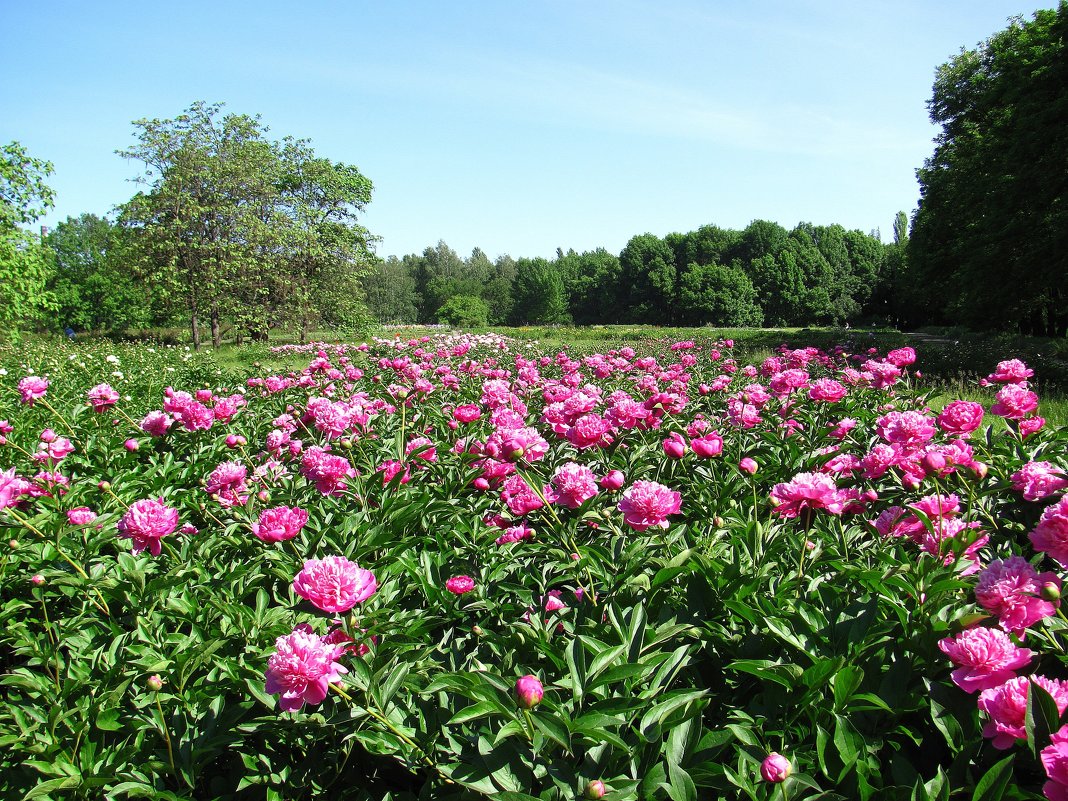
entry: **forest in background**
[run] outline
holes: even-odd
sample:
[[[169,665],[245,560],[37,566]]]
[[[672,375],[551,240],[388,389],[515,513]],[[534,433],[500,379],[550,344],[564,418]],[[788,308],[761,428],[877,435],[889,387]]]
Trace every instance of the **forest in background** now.
[[[932,155],[917,172],[920,199],[914,214],[897,213],[891,241],[833,224],[801,223],[789,230],[775,222],[756,220],[741,231],[710,225],[685,233],[634,235],[621,252],[558,250],[554,259],[488,255],[476,247],[465,259],[442,242],[419,253],[382,259],[375,255],[376,237],[358,222],[372,194],[372,184],[356,167],[317,156],[305,139],[271,140],[258,117],[224,113],[220,104],[197,103],[174,119],[134,121],[136,143],[119,154],[142,166],[139,193],[106,217],[90,214],[67,218],[42,240],[30,228],[52,205],[51,165],[14,142],[0,149],[0,330],[13,339],[20,330],[125,332],[186,324],[196,347],[206,335],[217,346],[225,330],[240,338],[263,339],[273,327],[305,334],[316,326],[354,333],[379,323],[446,323],[454,325],[630,323],[685,326],[738,326],[878,323],[907,327],[947,324],[1056,337],[1068,334],[1068,314],[1063,277],[1068,273],[1068,53],[1068,2],[1014,21],[973,50],[965,50],[938,68],[928,110],[941,129]]]

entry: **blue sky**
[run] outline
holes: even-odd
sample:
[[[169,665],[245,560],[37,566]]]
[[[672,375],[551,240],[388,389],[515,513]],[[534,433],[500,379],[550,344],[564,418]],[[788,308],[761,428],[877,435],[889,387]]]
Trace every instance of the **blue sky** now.
[[[477,244],[490,255],[552,256],[557,247],[619,251],[634,234],[691,230],[708,223],[737,229],[760,217],[791,227],[802,221],[890,233],[895,212],[914,209],[919,196],[914,171],[934,148],[926,108],[937,65],[1043,5],[1021,5],[1025,0],[903,0],[843,3],[811,0],[589,0],[510,2],[324,2],[69,2],[0,0],[6,31],[0,54],[0,144],[14,139],[55,165],[56,206],[46,224],[85,212],[104,214],[132,195],[139,166],[114,154],[134,142],[133,119],[175,117],[197,100],[226,102],[226,111],[261,115],[273,136],[308,138],[319,155],[356,165],[376,186],[363,223],[380,238],[379,255],[418,252],[442,239],[464,256]]]

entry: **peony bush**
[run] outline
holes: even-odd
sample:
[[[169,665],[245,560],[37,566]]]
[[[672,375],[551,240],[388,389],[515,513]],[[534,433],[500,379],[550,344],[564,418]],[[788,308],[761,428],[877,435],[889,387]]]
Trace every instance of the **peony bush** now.
[[[981,383],[990,403],[959,399],[933,410],[910,347],[883,354],[784,348],[755,365],[735,358],[731,341],[652,341],[599,353],[549,352],[496,335],[440,335],[287,351],[302,367],[237,375],[177,349],[131,349],[109,354],[92,344],[5,355],[0,380],[0,526],[0,795],[6,798],[244,798],[761,799],[1068,798],[1068,671],[1060,596],[1068,552],[1068,434],[1044,424],[1028,366],[1004,360]]]

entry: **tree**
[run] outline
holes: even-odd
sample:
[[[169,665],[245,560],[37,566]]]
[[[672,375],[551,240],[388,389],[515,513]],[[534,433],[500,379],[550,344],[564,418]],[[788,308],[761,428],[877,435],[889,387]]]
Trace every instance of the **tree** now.
[[[51,308],[55,305],[46,290],[46,283],[52,271],[51,261],[38,236],[20,227],[32,224],[53,205],[54,194],[44,181],[53,172],[51,163],[30,156],[21,144],[13,142],[0,148],[0,331],[5,331],[13,339],[18,336],[18,328],[32,315]]]
[[[617,323],[622,319],[618,298],[620,289],[620,259],[602,248],[580,254],[571,250],[559,257],[556,263],[568,295],[570,315],[578,325]]]
[[[527,259],[523,257],[516,262],[516,276],[513,286],[513,295],[514,303],[511,320],[517,325],[540,324],[552,324],[568,322],[566,294],[561,276],[552,263],[542,258]]]
[[[703,265],[691,262],[680,276],[679,306],[679,318],[683,325],[697,326],[712,325],[724,327],[747,326],[760,326],[763,321],[763,314],[757,302],[757,294],[748,276],[740,268],[713,264]]]
[[[1036,11],[1031,22],[1018,18],[973,50],[965,50],[938,68],[928,107],[932,121],[942,126],[933,154],[918,172],[921,195],[907,247],[909,280],[924,287],[931,304],[926,316],[937,321],[957,321],[979,328],[1017,329],[1029,333],[1063,336],[1068,332],[1068,290],[1064,282],[1068,259],[1068,184],[1064,181],[1068,151],[1068,3],[1062,0],[1056,9]]]
[[[67,327],[83,331],[104,329],[114,331],[146,327],[167,321],[166,299],[152,294],[150,286],[138,272],[136,260],[131,258],[125,243],[122,229],[106,219],[93,214],[84,214],[77,218],[69,217],[54,228],[45,240],[53,259],[54,273],[47,285],[56,302],[55,321],[51,327],[60,330]]]
[[[620,256],[623,314],[629,322],[667,324],[675,322],[677,271],[674,252],[668,243],[651,233],[631,237]]]
[[[378,263],[362,280],[369,310],[378,322],[394,324],[409,324],[417,322],[418,316],[419,297],[416,291],[416,283],[407,262],[392,256]]]
[[[201,319],[209,319],[213,345],[219,346],[223,319],[234,322],[260,337],[270,325],[288,323],[299,325],[303,336],[310,324],[320,318],[338,325],[364,316],[359,276],[373,264],[370,234],[355,221],[370,199],[371,184],[355,167],[318,158],[305,140],[269,141],[258,117],[221,113],[222,105],[199,102],[173,120],[138,120],[137,144],[119,154],[145,163],[147,172],[138,179],[146,188],[123,207],[119,219],[155,266],[154,281],[181,294],[189,313],[194,347],[199,348]]]
[[[439,323],[445,324],[455,327],[482,327],[488,325],[489,305],[481,298],[476,296],[462,295],[457,295],[450,298],[438,309],[437,316]]]

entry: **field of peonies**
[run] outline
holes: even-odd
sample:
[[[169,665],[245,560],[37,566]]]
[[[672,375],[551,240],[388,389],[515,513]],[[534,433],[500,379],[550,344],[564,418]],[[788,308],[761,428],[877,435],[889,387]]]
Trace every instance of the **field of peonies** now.
[[[1068,432],[1044,425],[1025,363],[1003,360],[982,383],[990,407],[962,399],[932,411],[911,347],[884,353],[786,349],[756,365],[734,360],[731,341],[649,341],[599,353],[549,353],[498,335],[440,335],[288,350],[299,369],[237,376],[178,349],[63,344],[0,355],[0,798],[498,799],[1068,799],[1068,622],[1059,605],[1068,549]]]

